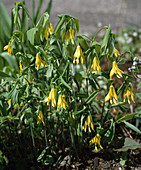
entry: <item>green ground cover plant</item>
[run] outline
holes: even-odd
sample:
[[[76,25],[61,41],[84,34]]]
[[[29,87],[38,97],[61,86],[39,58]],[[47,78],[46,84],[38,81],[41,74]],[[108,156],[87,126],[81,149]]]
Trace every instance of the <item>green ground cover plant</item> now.
[[[127,138],[123,139],[117,131],[117,127],[125,125],[135,131],[136,133],[141,134],[140,130],[130,122],[135,116],[139,116],[139,112],[130,113],[128,105],[132,102],[135,103],[132,84],[134,81],[134,77],[124,72],[120,67],[126,64],[125,54],[129,54],[132,63],[138,67],[140,63],[140,58],[135,58],[133,54],[127,49],[121,55],[115,46],[115,34],[112,33],[110,25],[104,27],[96,33],[92,39],[83,35],[78,34],[79,28],[79,21],[77,18],[63,14],[58,16],[59,20],[54,29],[49,19],[49,13],[45,12],[40,18],[34,19],[30,14],[24,3],[18,2],[13,10],[11,22],[11,32],[8,43],[0,54],[0,57],[4,62],[0,69],[0,150],[0,165],[3,169],[7,166],[16,169],[34,169],[38,168],[42,169],[50,166],[56,168],[64,155],[70,155],[68,163],[73,159],[79,159],[84,149],[88,147],[95,152],[100,152],[112,145],[113,150],[126,152],[127,150],[141,148],[141,145],[135,141]],[[104,29],[105,34],[101,44],[95,40],[98,33]],[[102,63],[106,64],[106,69],[102,68]],[[134,60],[138,60],[138,64],[134,64]],[[116,84],[119,79],[123,83]],[[125,140],[121,146],[117,144]],[[122,158],[121,163],[126,163]],[[139,82],[139,88],[141,87]]]

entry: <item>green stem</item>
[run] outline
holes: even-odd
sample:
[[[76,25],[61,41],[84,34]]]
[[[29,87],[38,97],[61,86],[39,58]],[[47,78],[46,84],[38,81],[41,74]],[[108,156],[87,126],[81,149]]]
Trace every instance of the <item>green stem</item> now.
[[[107,26],[105,26],[99,30],[95,35],[93,39],[93,41],[94,41],[99,32],[103,30],[103,29],[107,29]]]
[[[110,106],[110,102],[109,100],[108,108],[107,112],[104,118],[103,123],[104,124],[110,112],[109,111]]]

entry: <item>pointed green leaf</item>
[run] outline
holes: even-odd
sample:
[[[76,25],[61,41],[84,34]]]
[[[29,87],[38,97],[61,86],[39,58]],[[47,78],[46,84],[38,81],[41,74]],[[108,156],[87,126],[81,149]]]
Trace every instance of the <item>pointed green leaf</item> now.
[[[27,37],[31,44],[34,45],[34,43],[35,35],[38,30],[38,28],[34,27],[35,28],[31,28],[31,29],[27,31]]]
[[[17,62],[17,61],[14,55],[9,55],[9,53],[5,52],[4,52],[0,54],[0,56],[2,56],[8,63],[11,67],[13,69],[17,72],[19,72],[19,68]]]
[[[136,132],[140,134],[141,134],[141,131],[133,125],[128,122],[124,121],[122,122],[126,123],[124,124]]]
[[[129,114],[120,118],[115,122],[117,123],[121,123],[121,122],[133,119],[133,117],[137,115],[139,113],[132,113],[130,114]]]
[[[1,79],[11,80],[16,79],[12,77],[6,73],[5,73],[1,71],[0,72],[0,79]]]
[[[109,25],[106,33],[104,37],[104,38],[101,48],[105,47],[104,48],[105,50],[108,44],[109,39],[111,31],[110,25]]]
[[[141,87],[141,82],[139,82],[137,90],[138,89],[140,89]]]

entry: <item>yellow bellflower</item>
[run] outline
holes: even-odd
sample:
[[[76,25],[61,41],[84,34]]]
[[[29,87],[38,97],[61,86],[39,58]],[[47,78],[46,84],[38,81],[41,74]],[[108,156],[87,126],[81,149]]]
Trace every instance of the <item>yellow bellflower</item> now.
[[[105,101],[106,103],[109,99],[111,104],[114,103],[116,104],[118,100],[118,97],[112,84],[109,89],[109,92],[105,98]]]
[[[69,107],[68,104],[65,99],[65,96],[60,95],[58,100],[57,107],[57,111],[61,110],[60,109],[60,108],[64,108],[66,111],[66,107]]]
[[[54,30],[52,24],[49,22],[45,31],[45,35],[46,41],[48,38],[50,33],[50,36],[52,34]]]
[[[119,51],[115,48],[114,54],[116,58],[120,55]]]
[[[123,71],[119,69],[115,61],[114,61],[112,65],[112,70],[110,72],[110,77],[111,79],[113,75],[114,75],[115,73],[118,78],[122,77],[122,73],[125,73]]]
[[[21,60],[19,63],[20,67],[20,73],[22,76],[23,69]]]
[[[27,83],[28,85],[32,83],[31,82],[28,78]]]
[[[95,134],[97,135],[91,139],[89,143],[90,145],[95,144],[95,149],[97,152],[98,148],[97,150],[97,145],[100,146],[101,149],[103,149],[103,148],[100,143],[101,139],[101,136],[99,134]]]
[[[68,44],[69,39],[71,39],[71,43],[74,44],[74,37],[72,28],[70,28],[67,32],[65,36],[65,40],[67,43]]]
[[[130,96],[132,100],[135,104],[134,98],[133,89],[132,85],[127,85],[125,91],[124,95],[123,93],[124,101],[125,102],[126,97],[128,100],[129,105],[130,103],[129,97],[130,99]]]
[[[24,105],[24,103],[22,101],[20,104],[20,107],[23,107]]]
[[[41,64],[44,68],[46,65],[47,65],[43,59],[42,61],[40,54],[38,52],[36,55],[35,68],[36,69],[38,70]]]
[[[11,103],[11,99],[8,99],[8,105],[12,104]]]
[[[11,56],[11,51],[12,51],[10,47],[10,43],[7,43],[9,44],[5,46],[4,49],[5,51],[6,49]]]
[[[100,72],[101,72],[101,67],[99,66],[99,62],[96,57],[94,57],[93,62],[90,68],[91,73],[93,71],[95,72],[93,73]]]
[[[89,115],[86,120],[84,125],[82,127],[82,131],[83,129],[86,133],[86,131],[88,127],[88,131],[91,132],[91,128],[94,132],[94,127],[90,117],[90,115]]]
[[[44,127],[45,125],[43,118],[44,117],[42,111],[39,111],[37,120],[37,124],[41,124],[39,123],[42,122]]]
[[[74,58],[73,63],[75,63],[75,61],[78,65],[79,61],[79,57],[80,58],[82,65],[84,62],[84,58],[85,60],[81,47],[78,45],[74,54]]]
[[[56,106],[55,93],[55,89],[53,87],[50,92],[48,97],[44,100],[45,104],[46,102],[48,106],[50,102],[51,100],[52,102],[52,106],[55,107]]]

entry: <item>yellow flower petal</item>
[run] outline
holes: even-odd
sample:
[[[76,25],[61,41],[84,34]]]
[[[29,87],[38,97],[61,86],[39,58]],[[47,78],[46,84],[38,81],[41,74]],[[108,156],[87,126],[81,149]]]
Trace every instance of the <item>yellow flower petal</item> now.
[[[6,49],[11,56],[11,54],[12,49],[10,47],[10,43],[7,43],[9,44],[5,46],[4,49],[5,51]]]
[[[86,120],[83,126],[82,127],[82,131],[83,129],[86,133],[86,131],[88,127],[88,131],[91,132],[91,128],[94,132],[94,127],[92,122],[91,119],[90,115],[89,115]]]
[[[47,65],[43,59],[42,61],[40,54],[38,52],[36,55],[35,68],[36,70],[37,68],[37,72],[41,64],[44,68],[46,65]]]
[[[70,28],[67,32],[65,36],[65,40],[67,43],[68,44],[69,39],[71,39],[71,43],[74,44],[74,37],[72,28]]]
[[[109,99],[111,104],[114,103],[116,104],[118,100],[118,97],[113,86],[111,85],[109,89],[109,92],[105,98],[105,102],[107,102]]]
[[[22,76],[23,69],[21,60],[19,63],[20,67],[20,73]]]
[[[97,135],[91,139],[89,143],[90,145],[95,144],[95,150],[97,151],[98,150],[97,146],[101,146],[100,147],[102,150],[103,148],[100,143],[101,139],[101,136],[99,134],[95,134]]]
[[[132,101],[135,103],[134,98],[133,89],[132,85],[128,84],[125,89],[125,93],[123,94],[124,100],[124,102],[127,97],[128,101],[129,105],[130,104],[130,100],[129,100],[131,96]]]
[[[110,72],[110,77],[111,79],[113,75],[114,75],[115,73],[118,78],[122,77],[122,73],[125,73],[123,71],[119,69],[115,61],[114,61],[112,65],[112,70]]]
[[[95,56],[92,63],[92,64],[90,68],[91,73],[93,71],[95,72],[93,73],[100,72],[101,72],[101,68],[100,67],[99,62]]]
[[[48,38],[50,33],[50,36],[52,34],[54,30],[52,24],[49,22],[45,31],[45,35],[46,41]]]
[[[12,104],[11,103],[11,99],[8,99],[8,105]]]
[[[117,57],[121,54],[119,52],[115,47],[114,55]]]
[[[45,104],[46,102],[48,106],[50,102],[51,100],[52,102],[52,106],[55,107],[56,106],[55,93],[55,89],[53,87],[50,92],[48,97],[44,100]]]
[[[60,108],[64,108],[66,111],[66,107],[69,107],[68,104],[65,99],[65,96],[60,95],[58,99],[57,107],[57,111],[61,110],[60,109]]]
[[[39,123],[42,122],[44,127],[45,125],[43,118],[44,117],[42,111],[39,111],[37,120],[37,124],[41,124]]]
[[[82,51],[81,47],[78,45],[74,54],[74,58],[73,62],[75,65],[75,61],[78,65],[79,61],[79,57],[81,61],[81,65],[82,63],[83,65],[85,58]]]

